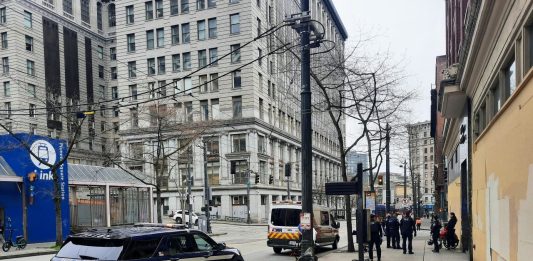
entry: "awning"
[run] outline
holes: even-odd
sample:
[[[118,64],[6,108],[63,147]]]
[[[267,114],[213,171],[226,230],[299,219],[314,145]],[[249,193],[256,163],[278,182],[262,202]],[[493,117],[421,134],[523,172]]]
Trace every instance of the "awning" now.
[[[148,187],[150,186],[140,181],[141,180],[151,181],[147,175],[138,171],[127,172],[119,168],[105,167],[76,164],[68,164],[68,169],[69,185],[107,185],[114,186],[137,187]]]
[[[0,182],[13,182],[22,183],[23,181],[22,177],[17,176],[13,170],[11,168],[5,159],[1,156],[0,157]]]

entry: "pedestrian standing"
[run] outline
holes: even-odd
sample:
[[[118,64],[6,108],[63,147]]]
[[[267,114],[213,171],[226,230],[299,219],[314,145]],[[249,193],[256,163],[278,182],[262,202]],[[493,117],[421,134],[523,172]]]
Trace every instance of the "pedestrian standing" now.
[[[455,227],[457,223],[457,217],[456,217],[454,212],[451,212],[450,215],[451,215],[450,219],[447,224],[446,229],[447,229],[446,238],[448,247],[446,248],[449,249],[455,242]]]
[[[371,238],[369,244],[369,256],[371,261],[373,260],[373,248],[375,245],[376,249],[377,255],[377,261],[381,261],[381,247],[383,232],[381,223],[379,221],[375,220],[375,216],[373,213],[370,217],[370,228]]]
[[[416,219],[416,226],[418,231],[420,231],[422,222],[421,218],[420,217]]]
[[[392,235],[389,230],[390,226],[389,227],[388,223],[391,217],[390,213],[387,213],[386,217],[383,223],[384,227],[385,235],[387,238],[387,248],[391,248],[391,241]]]
[[[401,233],[403,241],[402,244],[403,254],[406,254],[407,247],[409,252],[409,254],[414,254],[412,250],[412,247],[413,233],[416,238],[416,231],[415,222],[411,216],[409,211],[407,211],[403,217],[400,223]]]
[[[387,223],[387,233],[391,239],[392,248],[395,249],[400,249],[400,239],[399,227],[400,225],[398,220],[394,214],[389,217],[389,219]]]
[[[439,238],[440,228],[441,230],[442,226],[440,222],[436,216],[433,217],[433,222],[431,230],[432,239],[434,246],[434,250],[432,250],[433,252],[438,253],[440,248],[438,240]]]

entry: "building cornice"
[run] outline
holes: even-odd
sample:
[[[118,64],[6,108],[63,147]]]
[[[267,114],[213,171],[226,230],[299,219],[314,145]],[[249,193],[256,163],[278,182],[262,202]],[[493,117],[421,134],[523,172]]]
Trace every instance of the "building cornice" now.
[[[323,0],[323,1],[327,8],[340,33],[343,38],[344,41],[346,41],[348,37],[348,34],[344,25],[332,1],[333,0]]]

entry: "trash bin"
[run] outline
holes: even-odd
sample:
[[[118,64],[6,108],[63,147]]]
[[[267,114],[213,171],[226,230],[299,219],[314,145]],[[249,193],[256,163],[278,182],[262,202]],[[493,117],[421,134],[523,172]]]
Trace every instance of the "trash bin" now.
[[[205,215],[200,215],[198,219],[198,227],[199,225],[198,229],[203,232],[206,233],[207,233],[207,219]]]

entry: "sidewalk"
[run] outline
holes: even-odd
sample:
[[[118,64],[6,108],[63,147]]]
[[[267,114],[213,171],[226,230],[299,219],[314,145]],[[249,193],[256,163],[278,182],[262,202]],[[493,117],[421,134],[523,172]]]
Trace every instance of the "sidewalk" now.
[[[44,243],[28,244],[25,249],[21,250],[17,250],[16,248],[11,248],[9,252],[4,252],[0,249],[0,260],[4,259],[8,259],[24,257],[29,257],[33,256],[54,254],[58,252],[52,247],[56,244],[53,242],[48,243]]]
[[[386,249],[386,238],[384,237],[384,243],[381,245],[382,249],[382,261],[387,261],[391,260],[400,261],[406,260],[412,261],[416,260],[433,261],[464,261],[468,260],[468,254],[462,253],[460,249],[452,250],[441,249],[439,253],[432,253],[433,246],[428,246],[427,241],[429,238],[429,231],[425,230],[421,230],[413,240],[413,252],[416,254],[410,255],[408,254],[404,255],[402,250],[390,249]],[[355,260],[359,257],[357,252],[351,253],[346,253],[346,247],[345,247],[334,252],[328,251],[326,255],[319,257],[319,261],[344,261]],[[369,259],[368,253],[365,253],[365,260]],[[374,251],[374,260],[377,260],[377,256]]]

